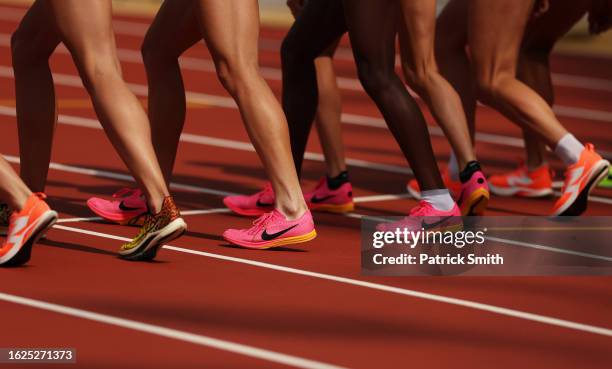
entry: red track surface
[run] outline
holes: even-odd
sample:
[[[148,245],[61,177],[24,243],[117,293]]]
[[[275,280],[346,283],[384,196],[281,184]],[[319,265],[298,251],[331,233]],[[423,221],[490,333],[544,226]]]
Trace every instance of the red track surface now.
[[[359,219],[317,213],[319,237],[310,243],[274,252],[255,252],[227,246],[218,235],[228,226],[246,226],[250,220],[223,213],[188,216],[189,233],[172,244],[180,249],[161,251],[155,263],[134,263],[118,260],[114,253],[122,242],[109,236],[133,237],[136,229],[85,221],[64,223],[36,247],[29,266],[1,271],[1,292],[236,343],[334,365],[359,368],[406,367],[485,367],[608,368],[612,358],[611,278],[499,278],[453,277],[387,278],[363,277],[359,271]],[[213,345],[199,344],[109,324],[108,320],[96,321],[8,302],[0,295],[3,323],[0,338],[0,347],[75,347],[78,351],[78,368],[203,368],[279,367],[277,360]],[[78,125],[58,124],[52,162],[100,171],[95,174],[52,167],[47,191],[52,205],[66,218],[93,216],[83,204],[90,195],[107,195],[131,182],[103,177],[106,172],[128,174],[101,130],[81,126],[88,121],[76,120]],[[254,151],[186,142],[181,145],[174,183],[245,194],[256,190],[266,181]],[[557,86],[557,103],[561,106],[601,111],[595,118],[560,115],[562,120],[579,138],[594,142],[601,150],[612,152],[610,128],[612,121],[612,73],[609,60],[555,55],[552,68],[556,73],[604,79],[604,88]],[[23,10],[1,6],[0,11],[0,100],[1,154],[18,156],[15,119],[10,110],[14,96],[7,42]],[[349,158],[405,168],[404,160],[387,129],[346,124],[344,134]],[[194,135],[248,142],[237,110],[211,104],[189,109],[185,132]],[[408,175],[401,172],[352,166],[351,171],[356,196],[402,193]],[[125,59],[138,52],[145,20],[119,17],[117,41],[127,82],[146,85],[142,63]],[[96,119],[82,87],[67,85],[65,76],[55,76],[61,115]],[[603,334],[568,328],[556,322],[542,322],[438,300],[439,296],[452,297],[578,323],[603,328]],[[479,155],[489,173],[510,169],[522,150],[509,145],[478,142]],[[490,214],[547,214],[554,199],[530,200],[492,198]],[[228,101],[213,72],[185,68],[183,72],[188,91],[224,97],[216,103]],[[220,196],[177,188],[173,190],[182,209],[222,208]],[[344,89],[344,112],[378,119],[379,114],[362,90]],[[488,108],[479,110],[479,132],[515,137],[519,131]],[[405,213],[413,203],[412,199],[359,203],[356,213],[394,215]],[[261,54],[262,66],[279,69],[279,57],[273,46],[282,38],[283,30],[264,29]],[[597,190],[587,214],[611,215],[612,191]],[[58,49],[51,62],[54,73],[77,76],[70,56]],[[323,163],[310,160],[305,163],[304,184],[309,187],[323,172]],[[355,79],[354,65],[341,51],[337,65],[340,76]],[[211,60],[205,46],[198,45],[186,55],[200,60],[200,68]],[[449,147],[442,138],[434,135],[433,141],[441,163],[446,161]],[[308,151],[321,153],[317,140],[313,138]],[[272,79],[270,84],[278,94],[280,81]],[[358,281],[369,281],[376,285],[359,286]],[[97,235],[78,233],[83,230],[101,232]],[[384,290],[384,286],[398,287],[395,291]],[[432,295],[415,296],[414,290]],[[250,260],[267,264],[249,265]]]

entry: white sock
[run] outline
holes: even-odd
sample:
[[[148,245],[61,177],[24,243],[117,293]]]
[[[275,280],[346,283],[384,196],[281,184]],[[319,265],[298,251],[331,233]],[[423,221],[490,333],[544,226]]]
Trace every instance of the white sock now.
[[[438,189],[434,190],[422,191],[421,194],[422,200],[428,203],[437,210],[444,211],[450,211],[454,207],[455,203],[450,194],[448,189]]]
[[[453,150],[451,150],[451,153],[448,162],[448,171],[450,178],[454,181],[459,181],[459,173],[460,171],[458,167],[458,164],[456,156]]]
[[[575,138],[572,134],[568,133],[560,139],[556,146],[554,150],[556,154],[567,166],[575,164],[579,159],[581,154],[585,147]]]

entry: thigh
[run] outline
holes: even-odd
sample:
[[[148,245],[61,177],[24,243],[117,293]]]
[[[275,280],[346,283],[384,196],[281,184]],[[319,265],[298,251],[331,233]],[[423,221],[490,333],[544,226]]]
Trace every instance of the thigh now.
[[[110,56],[116,59],[116,52],[114,36],[112,25],[112,7],[111,0],[46,0],[47,7],[53,14],[57,28],[62,40],[71,52],[73,56],[79,60],[94,53],[97,58],[104,56]]]
[[[185,51],[202,39],[202,35],[195,15],[196,5],[194,0],[165,0],[162,4],[151,25],[148,30],[143,43],[143,48],[153,49],[157,55],[158,52],[173,58],[179,57]]]
[[[436,2],[431,0],[401,0],[401,16],[402,20],[398,26],[400,37],[400,47],[402,51],[402,55],[411,67],[414,72],[429,64],[435,64],[434,51],[435,28],[436,16]]]
[[[61,41],[61,39],[56,27],[54,16],[43,0],[36,0],[28,10],[22,19],[14,35],[14,42],[27,44],[33,46],[31,49],[35,49],[43,56],[49,56]]]
[[[344,0],[345,16],[351,42],[356,61],[365,63],[381,72],[395,71],[395,39],[397,32],[397,15],[399,8],[397,2],[393,0]]]
[[[534,0],[471,0],[469,8],[468,42],[471,57],[478,73],[489,77],[501,72],[515,73],[518,53],[527,22],[533,9]]]
[[[258,0],[196,0],[196,16],[201,30],[211,53],[216,62],[222,59],[244,62],[256,63],[258,57],[259,13]]]
[[[443,51],[446,49],[464,49],[467,44],[468,16],[469,0],[450,0],[437,18],[436,23],[436,36],[435,41],[436,47],[436,51]]]
[[[557,41],[569,31],[575,23],[579,21],[587,12],[590,6],[590,1],[550,0],[550,4],[547,12],[528,23],[523,42],[523,47],[527,49],[538,49],[544,51],[550,52]]]
[[[311,59],[320,56],[331,56],[334,54],[341,37],[347,31],[342,0],[308,0],[284,39],[283,44],[283,48],[292,52],[296,52],[307,59]]]

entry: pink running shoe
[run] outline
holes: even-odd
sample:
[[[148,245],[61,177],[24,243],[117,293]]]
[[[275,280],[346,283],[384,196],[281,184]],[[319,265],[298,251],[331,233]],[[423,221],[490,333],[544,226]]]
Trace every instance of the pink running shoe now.
[[[240,215],[247,216],[260,216],[274,210],[275,202],[275,195],[270,182],[267,182],[261,191],[251,195],[242,195],[228,196],[223,199],[223,202],[227,208]]]
[[[305,201],[311,210],[325,211],[335,213],[346,213],[354,210],[354,205],[352,191],[352,186],[349,182],[345,183],[335,190],[329,189],[326,177],[322,177],[315,188],[311,191],[304,194]]]
[[[279,246],[306,242],[315,238],[317,234],[314,227],[314,223],[310,211],[306,211],[301,217],[295,220],[287,220],[285,216],[275,209],[270,213],[266,213],[253,222],[253,226],[248,229],[228,229],[223,234],[224,239],[233,244],[252,249],[266,249]]]
[[[112,195],[113,200],[109,200],[93,197],[87,200],[87,206],[96,214],[106,220],[123,225],[142,225],[144,215],[149,211],[145,200],[142,196],[142,191],[138,189],[123,188]]]
[[[490,195],[487,181],[482,171],[478,170],[472,174],[471,178],[465,183],[461,183],[461,191],[457,201],[463,216],[483,216],[489,201]]]
[[[434,208],[425,201],[420,201],[417,206],[412,209],[407,217],[395,222],[385,223],[381,223],[376,226],[377,231],[389,232],[393,232],[397,229],[407,229],[407,231],[418,231],[423,229],[426,231],[457,231],[463,229],[463,224],[459,207],[455,204],[453,208],[449,211],[441,211]]]

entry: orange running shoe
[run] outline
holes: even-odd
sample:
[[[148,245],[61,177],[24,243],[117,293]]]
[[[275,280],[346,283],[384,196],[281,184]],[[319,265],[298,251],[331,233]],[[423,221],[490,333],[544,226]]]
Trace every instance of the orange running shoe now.
[[[543,197],[551,195],[553,193],[551,172],[547,164],[542,165],[538,168],[530,171],[522,161],[518,168],[513,171],[506,173],[491,176],[489,179],[489,188],[492,193],[499,196],[536,197]]]
[[[51,210],[44,200],[47,197],[41,193],[33,193],[26,202],[23,208],[20,212],[15,211],[11,214],[9,222],[9,229],[7,237],[4,243],[0,248],[0,265],[20,265],[25,263],[30,260],[32,246],[57,220],[58,216],[56,212]]]
[[[581,214],[586,210],[588,202],[588,196],[591,191],[608,173],[610,163],[595,152],[592,144],[588,143],[582,152],[578,161],[574,164],[568,167],[565,173],[564,184],[561,193],[561,197],[558,199],[553,208],[553,215],[562,216],[577,216]]]
[[[447,168],[441,171],[441,174],[444,184],[449,191],[451,195],[455,200],[460,195],[462,190],[460,181],[451,179]],[[420,200],[421,196],[420,188],[416,179],[412,179],[407,184],[406,188],[409,194],[415,199]]]

